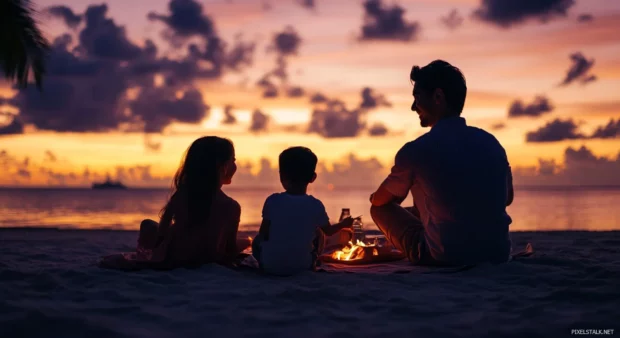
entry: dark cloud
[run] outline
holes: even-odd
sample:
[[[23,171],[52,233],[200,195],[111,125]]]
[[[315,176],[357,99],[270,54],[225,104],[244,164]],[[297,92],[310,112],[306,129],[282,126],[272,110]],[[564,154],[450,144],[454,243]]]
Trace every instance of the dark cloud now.
[[[114,20],[107,17],[108,7],[104,5],[88,6],[85,16],[85,25],[78,34],[79,38],[75,46],[71,36],[65,33],[54,40],[47,63],[47,75],[42,93],[31,88],[18,89],[17,94],[5,102],[19,109],[19,122],[25,125],[34,125],[37,129],[65,132],[102,132],[112,130],[159,132],[172,122],[196,123],[208,115],[208,106],[203,102],[202,97],[195,89],[194,81],[202,79],[217,80],[227,71],[236,72],[251,64],[254,43],[243,41],[239,35],[229,49],[226,42],[213,35],[204,40],[204,45],[192,44],[187,46],[185,55],[172,59],[168,57],[158,57],[158,49],[152,41],[146,40],[143,46],[138,46],[128,39],[124,28],[115,24]],[[155,76],[163,76],[163,84],[155,84]],[[128,97],[128,90],[132,90],[137,96]],[[176,93],[185,93],[177,98]]]
[[[55,154],[50,150],[46,150],[45,153],[45,160],[51,162],[56,162],[57,160],[57,158]]]
[[[519,117],[538,117],[550,112],[554,110],[554,107],[546,97],[542,96],[538,96],[530,103],[524,103],[520,100],[514,101],[511,105],[508,112],[508,117],[512,118]]]
[[[130,104],[131,109],[135,117],[139,118],[144,124],[144,131],[148,133],[160,132],[167,126],[173,122],[190,123],[194,124],[199,122],[208,116],[209,111],[209,107],[204,103],[202,95],[198,90],[192,88],[184,92],[181,97],[176,97],[176,92],[164,87],[162,88],[153,88],[143,89],[137,99]]]
[[[386,135],[389,131],[385,125],[381,123],[375,123],[368,131],[370,136],[382,136]]]
[[[493,130],[501,130],[506,128],[506,124],[502,122],[500,122],[492,125],[491,128]]]
[[[157,142],[152,140],[150,135],[149,134],[145,134],[144,141],[144,145],[146,150],[152,152],[158,152],[160,151],[162,147],[162,143],[161,142]]]
[[[279,32],[274,35],[272,45],[270,46],[270,50],[274,50],[281,56],[285,56],[296,55],[302,40],[296,31],[292,26],[288,26],[281,32]]]
[[[594,58],[589,60],[580,52],[577,52],[570,55],[570,57],[572,64],[567,73],[564,79],[560,85],[565,86],[570,84],[575,81],[580,81],[583,85],[588,83],[596,80],[596,76],[589,73],[595,62]]]
[[[594,20],[594,19],[593,15],[588,13],[583,13],[585,14],[581,14],[577,17],[577,21],[581,23],[590,22]]]
[[[420,30],[420,26],[418,22],[407,22],[404,17],[405,10],[398,5],[393,5],[392,7],[384,6],[381,0],[366,0],[364,3],[364,23],[362,27],[362,32],[359,40],[381,40],[404,41],[410,41],[416,39]]]
[[[267,130],[269,122],[270,122],[270,116],[264,113],[258,109],[256,109],[252,114],[251,124],[249,128],[250,131],[253,132],[257,133],[262,132]]]
[[[568,10],[575,4],[575,0],[481,0],[481,4],[473,13],[474,17],[485,22],[504,28],[509,28],[514,25],[521,24],[530,19],[539,21],[545,23],[555,18],[562,17],[566,17]]]
[[[605,139],[610,138],[620,138],[620,119],[615,120],[611,119],[607,125],[598,127],[593,133],[591,137],[594,138],[601,138]]]
[[[93,5],[89,6],[85,13],[86,27],[79,33],[80,46],[87,54],[100,58],[126,61],[135,59],[140,56],[142,52],[141,48],[129,41],[126,35],[125,27],[116,25],[112,19],[107,18],[108,7],[105,3],[101,5]]]
[[[10,123],[9,123],[5,125],[0,125],[0,136],[4,135],[23,134],[24,132],[24,126],[17,118],[13,117]]]
[[[564,120],[556,119],[535,130],[526,134],[526,141],[532,143],[553,142],[574,139],[582,139],[586,137],[578,131],[578,125],[571,119]]]
[[[305,95],[305,93],[304,89],[298,86],[294,86],[294,87],[289,88],[287,92],[287,96],[292,98],[296,98],[301,97]]]
[[[441,17],[440,20],[446,27],[452,30],[453,30],[459,27],[463,24],[464,20],[463,16],[459,14],[459,13],[457,9],[453,9],[452,11],[445,16]]]
[[[360,104],[360,108],[365,109],[373,109],[382,106],[390,107],[393,105],[385,99],[384,95],[378,94],[375,93],[372,88],[366,87],[362,89],[362,103]]]
[[[235,115],[233,111],[234,107],[230,105],[226,105],[224,108],[224,119],[222,120],[222,124],[229,125],[233,125],[237,123],[237,120]]]
[[[316,5],[315,0],[296,0],[300,5],[308,9],[315,9]]]
[[[354,137],[360,134],[366,128],[365,113],[359,109],[348,110],[343,102],[336,100],[332,100],[321,106],[317,107],[313,110],[308,130],[309,133],[316,133],[326,138],[333,138]]]
[[[74,29],[78,27],[82,20],[82,16],[74,13],[72,9],[66,6],[62,5],[55,6],[47,7],[46,12],[50,14],[51,16],[62,19],[68,27]]]
[[[324,103],[328,101],[328,99],[324,94],[320,93],[316,93],[310,98],[310,102],[314,104],[319,103]]]
[[[166,38],[174,44],[187,40],[188,38],[197,36],[205,38],[209,38],[215,36],[215,25],[211,18],[206,15],[203,11],[203,7],[199,2],[192,0],[171,0],[168,5],[169,14],[159,14],[151,11],[148,15],[148,19],[152,21],[159,21],[164,23],[168,29],[164,36]]]
[[[262,88],[263,92],[262,96],[264,97],[262,98],[274,98],[278,97],[279,92],[277,86],[268,79],[268,77],[263,77],[257,84],[258,86]]]

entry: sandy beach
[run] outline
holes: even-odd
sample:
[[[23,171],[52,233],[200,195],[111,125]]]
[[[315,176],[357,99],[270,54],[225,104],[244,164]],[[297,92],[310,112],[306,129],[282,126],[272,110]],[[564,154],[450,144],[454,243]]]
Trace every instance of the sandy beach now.
[[[182,269],[166,272],[144,271],[131,273],[99,269],[94,264],[101,255],[133,250],[137,233],[130,231],[99,231],[36,229],[1,229],[0,237],[0,337],[340,337],[550,337],[569,336],[572,329],[615,329],[620,315],[618,304],[620,297],[620,232],[513,232],[514,248],[522,248],[530,242],[536,251],[533,256],[501,265],[479,266],[469,270],[452,273],[433,272],[398,274],[309,273],[287,278],[264,277],[248,271],[237,271],[219,266],[207,266],[193,270]]]

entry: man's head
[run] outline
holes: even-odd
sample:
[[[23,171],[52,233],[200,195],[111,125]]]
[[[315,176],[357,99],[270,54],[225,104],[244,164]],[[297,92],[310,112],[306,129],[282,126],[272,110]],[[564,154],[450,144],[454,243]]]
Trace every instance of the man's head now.
[[[304,147],[292,147],[283,151],[279,156],[279,164],[280,180],[284,188],[287,190],[305,187],[316,179],[316,175],[315,171],[318,160],[317,156],[308,148]]]
[[[415,66],[411,69],[410,77],[410,81],[415,82],[413,90],[414,101],[410,110],[417,112],[420,118],[421,127],[431,127],[442,118],[454,116],[460,116],[464,106],[467,90],[465,78],[459,69],[442,60],[436,60],[423,67]]]

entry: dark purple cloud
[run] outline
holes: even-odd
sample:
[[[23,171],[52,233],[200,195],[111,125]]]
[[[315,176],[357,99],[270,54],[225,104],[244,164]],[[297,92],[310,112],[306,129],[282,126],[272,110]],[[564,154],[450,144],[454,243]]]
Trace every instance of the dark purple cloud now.
[[[317,93],[310,97],[310,103],[316,104],[317,103],[324,103],[328,101],[328,99],[324,94],[320,93]]]
[[[452,11],[447,14],[447,15],[440,18],[441,23],[448,28],[452,30],[453,30],[459,27],[463,24],[464,20],[463,16],[459,14],[458,10],[457,9],[453,9]]]
[[[164,87],[159,88],[147,88],[143,89],[138,97],[130,105],[132,111],[135,117],[139,118],[144,124],[144,131],[150,133],[161,132],[163,128],[174,122],[189,123],[198,123],[208,116],[209,111],[209,107],[204,103],[202,95],[198,90],[192,88],[184,92],[180,98],[175,97],[177,92]]]
[[[206,38],[215,36],[215,25],[212,19],[203,12],[203,6],[198,2],[194,0],[171,0],[168,5],[168,9],[169,13],[165,14],[159,14],[151,11],[148,15],[148,19],[152,21],[159,21],[164,23],[168,29],[164,36],[170,41],[174,43],[181,42],[196,36]]]
[[[581,23],[590,22],[592,22],[594,19],[593,15],[588,13],[583,13],[585,14],[581,14],[577,17],[577,21]]]
[[[11,122],[5,125],[0,125],[0,136],[4,135],[23,134],[24,132],[24,126],[18,119],[14,117],[11,121]]]
[[[389,130],[388,129],[384,124],[380,123],[376,123],[371,127],[369,128],[368,132],[370,136],[383,136],[387,134],[388,134]]]
[[[595,59],[588,59],[580,52],[576,52],[572,54],[571,53],[570,57],[572,64],[567,73],[564,79],[560,85],[565,86],[570,84],[576,81],[580,81],[583,85],[596,80],[596,76],[589,73],[595,63]]]
[[[275,34],[273,38],[272,45],[270,46],[270,50],[274,50],[281,56],[285,56],[296,55],[302,40],[296,30],[291,26],[287,26],[283,31]]]
[[[305,93],[304,89],[298,86],[293,86],[295,87],[288,88],[287,95],[288,97],[295,98],[302,97],[306,94]]]
[[[514,101],[511,105],[508,112],[508,118],[523,117],[538,117],[550,112],[554,110],[554,106],[550,103],[549,99],[543,96],[537,96],[532,102],[528,103],[524,103],[520,100]]]
[[[610,138],[620,138],[620,119],[615,120],[611,118],[607,125],[603,126],[599,126],[593,133],[591,137],[594,138],[601,138],[605,139]]]
[[[392,105],[383,95],[375,93],[372,88],[367,87],[363,88],[361,93],[362,97],[362,103],[360,104],[360,108],[365,109],[373,109],[382,106],[391,107]]]
[[[571,119],[564,120],[560,119],[556,119],[535,130],[526,134],[526,141],[533,143],[554,142],[573,139],[582,139],[586,137],[578,131],[578,125]]]
[[[316,5],[316,4],[315,0],[296,0],[301,6],[306,8],[309,9],[315,9]]]
[[[326,138],[337,138],[354,137],[360,134],[366,128],[365,113],[358,109],[350,110],[340,101],[335,100],[329,102],[322,107],[317,107],[313,110],[308,130],[309,133],[316,133]]]
[[[232,105],[226,105],[224,108],[224,119],[222,120],[222,124],[229,125],[233,125],[237,123],[237,119],[235,115],[234,114],[233,109],[234,109]]]
[[[56,5],[58,6],[53,6],[46,8],[46,12],[50,14],[53,17],[62,19],[66,25],[70,28],[74,29],[78,27],[82,20],[82,15],[77,15],[79,14],[74,13],[72,9],[66,6],[62,5]]]
[[[251,132],[258,133],[262,132],[267,130],[270,120],[270,116],[264,113],[258,109],[256,109],[252,114],[251,124],[250,125],[249,129]]]
[[[528,20],[537,20],[544,23],[556,18],[566,17],[569,9],[575,4],[575,0],[481,0],[480,6],[473,13],[474,17],[480,20],[497,26],[503,28],[509,28],[516,25],[521,24]]]
[[[505,128],[506,128],[506,124],[502,122],[500,122],[493,124],[491,127],[492,130],[501,130]]]
[[[403,41],[411,41],[416,39],[421,28],[418,22],[408,22],[404,17],[405,10],[398,5],[384,6],[381,0],[366,0],[363,5],[364,7],[364,23],[362,26],[362,31],[359,39],[363,41],[382,40]]]
[[[108,7],[105,3],[101,5],[93,5],[89,6],[85,13],[86,27],[79,33],[80,47],[88,55],[104,59],[108,59],[124,61],[132,60],[138,58],[142,53],[141,48],[131,42],[127,37],[124,26],[116,25],[113,19],[107,18]]]

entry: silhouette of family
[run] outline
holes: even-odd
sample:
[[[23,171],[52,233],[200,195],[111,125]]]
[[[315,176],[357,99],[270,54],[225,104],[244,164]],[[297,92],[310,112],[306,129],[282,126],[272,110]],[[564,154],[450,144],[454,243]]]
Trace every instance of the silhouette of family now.
[[[370,211],[372,219],[391,244],[405,255],[411,263],[421,265],[446,266],[485,263],[499,263],[508,261],[511,250],[509,231],[511,220],[505,209],[513,200],[512,175],[506,152],[495,137],[481,129],[469,126],[461,116],[467,93],[465,78],[459,69],[442,60],[436,60],[423,67],[413,66],[410,76],[413,86],[411,110],[417,113],[422,127],[431,127],[429,132],[406,144],[397,152],[390,174],[370,197]],[[193,142],[174,178],[173,193],[162,210],[159,222],[147,219],[141,223],[136,258],[155,268],[198,266],[207,263],[231,264],[242,251],[250,246],[261,271],[275,275],[290,275],[313,268],[322,249],[325,236],[332,236],[351,228],[354,220],[350,217],[332,226],[322,202],[307,193],[308,185],[315,181],[318,157],[307,147],[290,147],[279,155],[280,180],[284,191],[272,194],[264,203],[259,233],[252,243],[237,236],[241,212],[240,205],[222,191],[222,187],[232,183],[236,169],[234,144],[229,140],[208,135]],[[413,207],[401,207],[410,191],[413,197]]]

